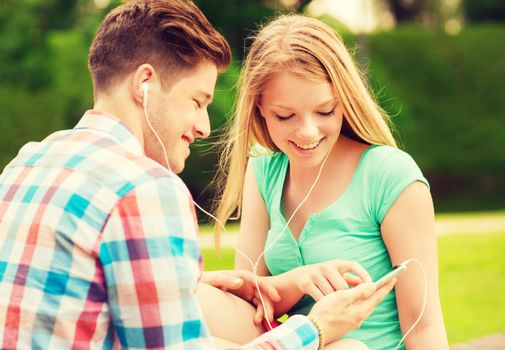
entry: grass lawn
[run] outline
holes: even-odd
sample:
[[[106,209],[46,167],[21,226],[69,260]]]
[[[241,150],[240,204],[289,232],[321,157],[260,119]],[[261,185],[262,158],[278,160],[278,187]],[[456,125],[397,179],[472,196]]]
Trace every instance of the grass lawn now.
[[[462,234],[443,236],[439,238],[440,289],[445,321],[449,339],[451,343],[459,343],[491,333],[505,331],[505,232],[501,233],[466,235]]]
[[[458,343],[496,332],[505,331],[505,230],[503,233],[487,234],[453,234],[439,237],[440,290],[445,321],[450,344]],[[234,252],[229,248],[222,248],[222,257],[217,257],[212,248],[203,250],[205,270],[211,270],[232,268]]]

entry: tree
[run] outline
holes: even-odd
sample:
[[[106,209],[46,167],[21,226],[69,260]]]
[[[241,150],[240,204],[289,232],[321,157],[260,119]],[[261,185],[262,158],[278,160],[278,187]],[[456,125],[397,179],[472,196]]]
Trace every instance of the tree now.
[[[497,21],[505,21],[505,1],[501,0],[464,0],[463,6],[466,18],[470,22]]]
[[[195,2],[213,25],[224,35],[229,42],[234,52],[234,56],[240,60],[243,58],[246,38],[256,29],[257,24],[272,16],[274,12],[271,8],[265,6],[264,2],[259,0],[229,0],[225,1],[219,0],[196,0]]]
[[[0,46],[0,60],[2,64],[0,68],[0,83],[6,83],[23,86],[33,91],[50,85],[53,74],[50,67],[52,54],[48,42],[48,35],[51,31],[68,29],[74,27],[78,17],[80,6],[90,1],[88,0],[3,0],[0,6],[0,35],[2,39]]]

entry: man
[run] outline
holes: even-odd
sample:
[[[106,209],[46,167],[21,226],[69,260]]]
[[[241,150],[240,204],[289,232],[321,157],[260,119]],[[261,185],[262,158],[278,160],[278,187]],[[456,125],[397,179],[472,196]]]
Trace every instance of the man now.
[[[193,3],[182,0],[136,0],[117,8],[108,15],[99,28],[90,50],[89,66],[94,86],[94,109],[85,113],[74,129],[54,133],[41,142],[26,144],[0,177],[0,347],[4,349],[23,348],[130,348],[211,349],[213,345],[194,294],[201,273],[196,220],[190,193],[176,174],[183,170],[190,144],[196,139],[207,137],[210,131],[207,107],[211,101],[218,72],[229,66],[231,54],[225,39],[216,31]],[[323,344],[322,334],[330,342],[359,324],[388,291],[385,287],[375,293],[372,284],[366,283],[354,289],[323,298],[308,318],[299,315],[244,348],[261,349],[269,346],[276,349],[299,348],[314,349]],[[233,290],[236,295],[243,297],[251,290],[252,276],[244,272],[205,275],[202,280],[219,288]],[[277,294],[262,281],[263,292],[274,300]]]

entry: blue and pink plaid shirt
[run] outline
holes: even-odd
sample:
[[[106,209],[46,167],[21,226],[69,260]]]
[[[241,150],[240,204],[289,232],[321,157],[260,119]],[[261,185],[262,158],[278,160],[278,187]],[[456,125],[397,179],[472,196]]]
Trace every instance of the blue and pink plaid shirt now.
[[[189,191],[180,179],[144,155],[143,148],[129,129],[117,119],[96,111],[88,111],[74,129],[54,133],[41,142],[26,144],[0,176],[0,348],[109,349],[118,347],[136,349],[212,349],[213,345],[194,294],[201,271],[201,257],[198,243],[196,218]],[[316,349],[319,341],[315,327],[306,317],[297,316],[242,348],[247,349]]]

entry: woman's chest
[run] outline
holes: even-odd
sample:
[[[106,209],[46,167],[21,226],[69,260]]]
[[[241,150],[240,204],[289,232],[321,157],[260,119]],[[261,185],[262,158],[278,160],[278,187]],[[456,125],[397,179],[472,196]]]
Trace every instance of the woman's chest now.
[[[271,226],[268,233],[266,245],[268,249],[265,254],[268,267],[273,274],[281,273],[302,265],[318,263],[334,259],[338,259],[360,261],[384,254],[385,248],[379,227],[365,217],[359,217],[355,215],[344,217],[340,216],[332,217],[322,216],[308,217],[297,240],[293,235],[282,220],[275,220],[271,222]]]

